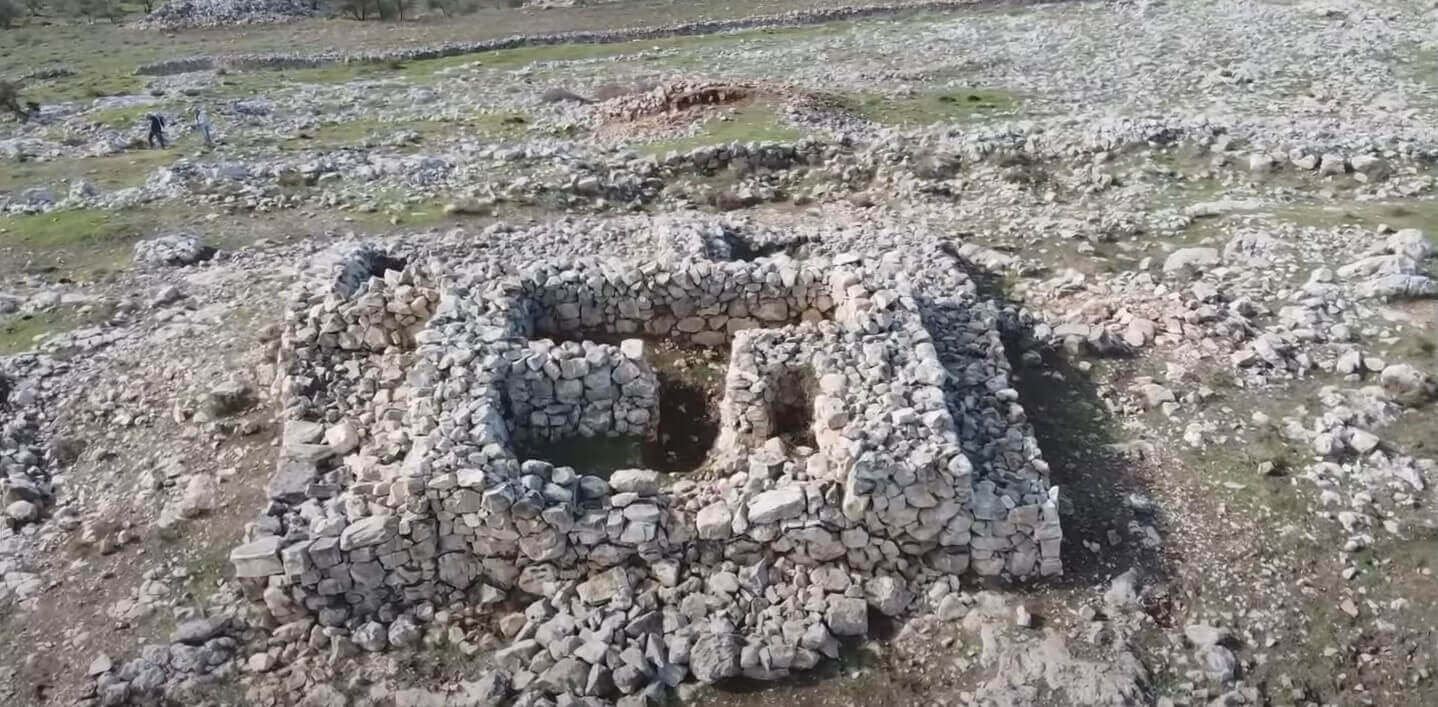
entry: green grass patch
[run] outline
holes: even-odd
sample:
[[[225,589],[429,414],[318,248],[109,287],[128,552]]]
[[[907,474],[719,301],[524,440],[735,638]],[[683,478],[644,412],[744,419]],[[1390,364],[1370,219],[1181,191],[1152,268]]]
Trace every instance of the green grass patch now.
[[[943,123],[970,121],[1014,112],[1019,100],[1012,94],[1003,91],[988,89],[966,89],[962,90],[926,93],[908,97],[895,97],[872,94],[861,95],[853,99],[853,109],[865,118],[881,124],[912,127]]]
[[[522,114],[511,111],[477,115],[465,120],[420,120],[391,122],[372,120],[361,120],[327,124],[302,131],[300,135],[285,141],[284,146],[294,149],[331,149],[352,146],[373,146],[401,131],[412,131],[418,133],[423,141],[454,135],[465,135],[491,137],[514,137],[524,133],[531,128],[530,118]]]
[[[228,546],[216,545],[206,548],[202,548],[189,557],[185,565],[188,575],[186,579],[187,591],[201,607],[207,604],[220,588],[220,583],[231,575],[231,564],[228,557]]]
[[[833,23],[819,26],[756,30],[734,33],[692,36],[602,44],[561,44],[530,46],[496,51],[464,54],[448,57],[410,61],[340,63],[312,68],[249,71],[227,75],[221,82],[228,92],[244,92],[263,88],[272,89],[277,80],[305,84],[333,84],[365,79],[401,79],[411,85],[421,85],[442,77],[438,72],[468,65],[480,70],[511,71],[536,64],[571,62],[616,57],[648,51],[682,49],[702,46],[785,42],[801,37],[845,32],[852,28],[852,23]]]
[[[109,211],[90,209],[79,209],[0,218],[0,277],[16,272],[37,273],[57,273],[63,276],[81,279],[93,278],[121,267],[128,257],[130,245],[147,231],[150,215],[144,211]]]
[[[423,79],[445,69],[473,64],[482,69],[508,71],[526,67],[537,63],[570,62],[615,57],[649,51],[697,48],[715,45],[742,45],[755,46],[759,44],[785,42],[804,37],[834,34],[850,31],[854,24],[845,22],[806,27],[761,29],[741,32],[632,41],[608,44],[561,44],[534,46],[412,62],[402,68],[402,73],[412,79]]]
[[[703,146],[739,142],[786,142],[795,140],[802,136],[800,132],[784,123],[773,107],[762,104],[752,104],[738,108],[723,116],[703,122],[697,134],[649,142],[636,147],[652,154],[662,155],[671,151],[684,152]]]
[[[350,213],[351,224],[359,228],[379,232],[392,230],[393,226],[404,226],[410,228],[426,228],[444,223],[457,222],[467,218],[463,215],[445,214],[443,201],[429,200],[417,203],[409,203],[397,200],[389,201],[381,198],[379,210],[370,212],[358,211]]]
[[[1438,334],[1431,329],[1423,329],[1412,327],[1406,327],[1399,333],[1399,340],[1389,349],[1388,353],[1390,360],[1395,359],[1406,362],[1413,362],[1425,367],[1438,364]],[[1438,326],[1438,322],[1434,322],[1434,326]]]
[[[1276,212],[1277,218],[1304,226],[1323,228],[1334,228],[1342,226],[1355,226],[1367,228],[1377,228],[1381,223],[1396,229],[1415,228],[1423,230],[1430,241],[1438,245],[1438,201],[1413,199],[1409,200],[1364,203],[1356,202],[1334,205],[1307,204],[1291,206]]]
[[[27,161],[7,163],[4,171],[0,171],[0,191],[16,191],[32,187],[45,186],[55,190],[57,197],[63,197],[69,185],[81,179],[87,180],[104,190],[140,186],[156,169],[172,163],[177,157],[174,153],[162,150],[142,150],[103,156],[45,161]]]
[[[227,73],[218,80],[218,93],[229,96],[249,96],[262,91],[271,91],[277,86],[285,83],[306,84],[336,84],[365,79],[381,79],[398,77],[405,64],[398,62],[357,62],[353,63],[339,63],[310,68],[272,70],[260,69]]]
[[[56,307],[46,311],[28,314],[0,315],[0,357],[32,350],[48,336],[99,324],[109,317],[109,310],[92,308],[83,311],[75,307]]]
[[[101,97],[139,94],[145,91],[145,78],[123,73],[101,73],[81,72],[76,75],[34,82],[24,87],[21,92],[25,100],[35,101],[43,105],[74,101],[87,101]]]
[[[1413,43],[1397,48],[1386,58],[1395,68],[1395,74],[1401,77],[1432,85],[1438,84],[1434,77],[1438,75],[1438,50],[1426,45]]]
[[[139,235],[139,228],[120,213],[94,209],[79,209],[11,217],[0,219],[0,246],[44,249],[99,245]]]
[[[148,116],[155,113],[174,115],[175,111],[164,105],[157,103],[155,104],[137,105],[118,108],[109,108],[97,110],[87,114],[86,118],[91,122],[113,129],[122,131],[148,129],[147,120]]]
[[[431,17],[417,22],[357,22],[346,19],[324,19],[227,29],[172,32],[140,31],[107,22],[25,23],[0,35],[0,74],[18,74],[44,66],[63,65],[76,72],[71,76],[31,83],[26,97],[45,103],[142,92],[150,77],[132,75],[138,65],[169,57],[296,51],[326,51],[357,47],[387,48],[504,37],[516,34],[608,29],[705,19],[733,18],[774,11],[764,0],[736,0],[720,6],[702,3],[616,3],[575,13],[539,13],[507,8],[484,8],[471,15],[440,20]],[[786,42],[798,37],[848,32],[856,23],[840,22],[811,26],[596,45],[558,45],[517,49],[401,64],[337,65],[302,70],[247,72],[244,76],[262,76],[257,82],[236,81],[242,74],[225,77],[232,85],[273,91],[276,72],[298,82],[327,83],[402,72],[426,75],[443,68],[479,60],[499,68],[516,68],[537,61],[566,61],[660,48],[751,42]]]

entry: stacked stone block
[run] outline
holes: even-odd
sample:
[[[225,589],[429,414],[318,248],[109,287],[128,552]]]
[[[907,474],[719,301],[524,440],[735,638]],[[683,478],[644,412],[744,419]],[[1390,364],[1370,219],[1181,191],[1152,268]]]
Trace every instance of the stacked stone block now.
[[[569,341],[557,345],[546,338],[513,350],[506,384],[509,423],[517,438],[555,440],[570,437],[618,436],[651,437],[658,425],[659,382],[644,356],[644,341],[627,339],[622,346]]]

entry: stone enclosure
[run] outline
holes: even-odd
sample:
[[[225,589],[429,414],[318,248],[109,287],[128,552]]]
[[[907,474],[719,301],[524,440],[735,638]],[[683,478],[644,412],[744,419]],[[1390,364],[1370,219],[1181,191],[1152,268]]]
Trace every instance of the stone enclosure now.
[[[957,267],[951,283],[910,283],[899,257],[874,261],[852,256],[735,260],[722,230],[676,230],[673,252],[653,262],[616,262],[599,258],[537,264],[509,273],[498,263],[363,245],[331,250],[296,294],[287,317],[276,389],[285,409],[283,456],[269,484],[270,502],[230,559],[278,623],[313,622],[369,651],[411,643],[435,606],[490,605],[501,614],[540,598],[500,621],[508,646],[495,657],[520,691],[599,699],[671,687],[690,676],[705,683],[736,675],[773,679],[837,654],[837,639],[867,634],[869,610],[900,616],[937,580],[957,588],[961,576],[1003,576],[1017,580],[1061,573],[1058,495],[1012,389],[993,304],[979,301]],[[727,351],[728,369],[717,392],[716,440],[702,468],[690,474],[574,468],[519,456],[520,442],[594,437],[653,438],[665,392],[651,359],[660,346]]]

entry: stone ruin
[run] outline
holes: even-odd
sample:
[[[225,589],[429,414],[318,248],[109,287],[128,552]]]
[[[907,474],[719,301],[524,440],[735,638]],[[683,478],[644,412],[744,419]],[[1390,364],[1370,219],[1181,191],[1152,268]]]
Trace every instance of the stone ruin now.
[[[309,622],[371,651],[412,643],[436,606],[490,606],[509,644],[496,655],[513,691],[598,699],[665,690],[690,677],[706,683],[736,675],[773,680],[837,655],[839,639],[867,635],[871,610],[894,617],[937,598],[933,585],[957,590],[962,576],[1024,579],[1061,573],[1058,494],[1012,387],[993,303],[980,301],[958,267],[939,281],[910,282],[899,256],[873,260],[855,256],[734,260],[731,234],[680,228],[671,253],[650,262],[619,262],[596,258],[541,263],[510,273],[500,263],[385,251],[369,245],[334,251],[325,275],[301,286],[287,315],[276,388],[286,418],[281,458],[268,486],[270,503],[230,555],[238,576],[278,623]],[[660,345],[728,351],[712,448],[699,471],[669,475],[650,469],[577,469],[522,455],[521,442],[601,437],[653,439],[665,391],[650,357]]]

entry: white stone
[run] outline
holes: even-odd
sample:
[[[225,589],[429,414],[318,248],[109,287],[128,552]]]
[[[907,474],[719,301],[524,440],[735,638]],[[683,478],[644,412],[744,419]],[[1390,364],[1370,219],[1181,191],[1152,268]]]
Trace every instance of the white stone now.
[[[801,486],[791,485],[759,494],[750,501],[748,517],[750,522],[756,524],[773,523],[793,517],[803,512],[807,504],[806,496]]]

